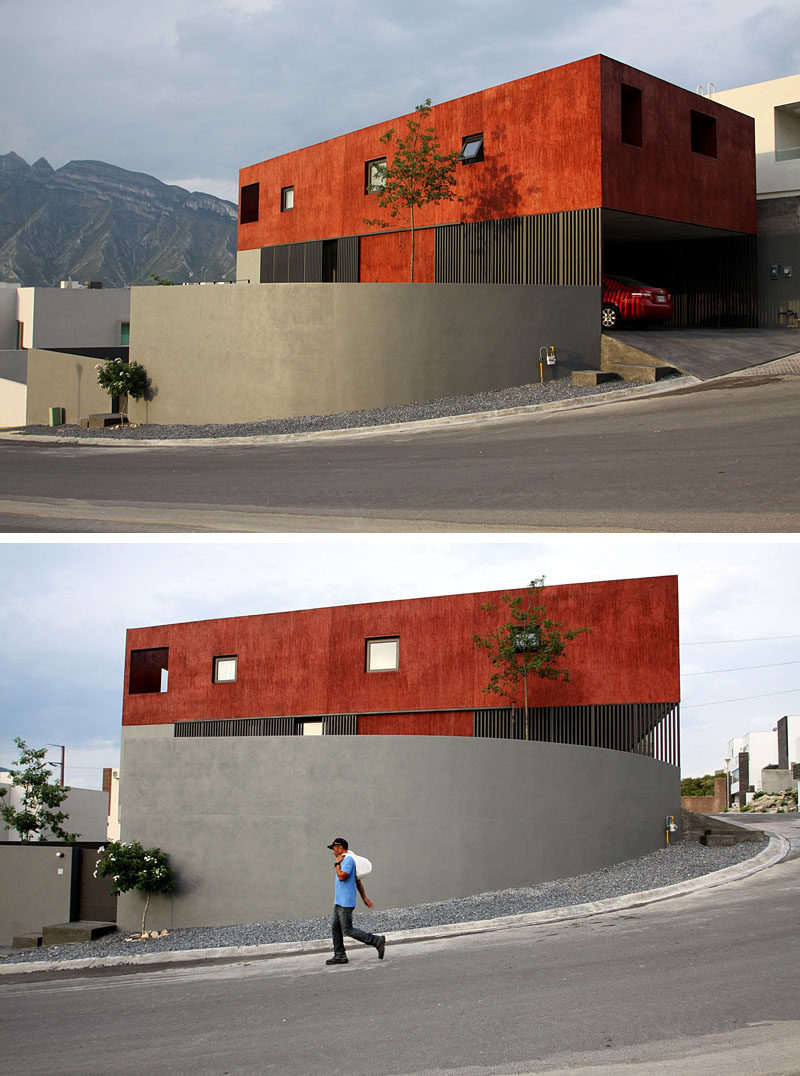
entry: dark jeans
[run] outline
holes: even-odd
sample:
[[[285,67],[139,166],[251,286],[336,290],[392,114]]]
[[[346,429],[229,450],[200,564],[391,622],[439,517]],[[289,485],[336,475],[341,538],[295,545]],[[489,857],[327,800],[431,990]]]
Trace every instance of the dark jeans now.
[[[331,925],[335,957],[344,957],[346,953],[344,942],[344,937],[351,937],[367,945],[378,946],[379,936],[363,931],[352,925],[353,908],[334,905]]]

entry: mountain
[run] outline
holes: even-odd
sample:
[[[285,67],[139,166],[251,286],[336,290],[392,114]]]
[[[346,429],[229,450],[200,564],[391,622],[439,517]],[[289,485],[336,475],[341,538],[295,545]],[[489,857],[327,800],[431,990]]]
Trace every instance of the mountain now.
[[[25,285],[57,286],[62,279],[99,280],[109,287],[151,283],[151,273],[178,283],[235,279],[237,207],[232,202],[163,183],[153,177],[94,161],[73,161],[55,171],[43,157],[30,165],[14,152],[0,156],[0,280]]]

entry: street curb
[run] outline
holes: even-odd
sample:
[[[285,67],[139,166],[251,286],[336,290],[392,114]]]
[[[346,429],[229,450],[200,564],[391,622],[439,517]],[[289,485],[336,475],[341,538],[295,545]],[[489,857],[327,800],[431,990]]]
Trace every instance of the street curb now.
[[[421,432],[506,418],[577,409],[661,394],[704,383],[690,374],[667,382],[640,385],[590,397],[583,397],[517,407],[372,426],[283,434],[272,434],[248,436],[160,439],[122,439],[33,435],[0,431],[0,440],[22,443],[123,448],[164,447],[255,446],[289,444],[343,437],[363,437],[386,433],[391,434]]]
[[[604,913],[637,907],[712,888],[748,877],[779,862],[791,848],[789,842],[782,835],[770,834],[766,850],[741,863],[676,884],[593,902],[492,919],[394,931],[387,940],[387,946],[424,942],[585,918]],[[330,948],[329,938],[301,942],[282,942],[248,946],[234,946],[141,954],[125,954],[103,957],[55,961],[35,961],[13,964],[0,964],[0,976],[118,968],[193,964],[205,962],[235,962],[247,959],[274,959],[328,952]]]

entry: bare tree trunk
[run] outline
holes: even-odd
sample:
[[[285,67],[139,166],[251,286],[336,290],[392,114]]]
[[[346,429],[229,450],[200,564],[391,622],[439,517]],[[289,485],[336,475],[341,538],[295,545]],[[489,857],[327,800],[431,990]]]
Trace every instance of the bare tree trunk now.
[[[147,912],[149,907],[151,893],[148,891],[146,895],[146,899],[143,913],[141,929],[141,936],[143,937],[145,934],[145,925]]]
[[[415,226],[414,207],[412,203],[411,210],[411,283],[414,283],[414,271],[415,249]]]

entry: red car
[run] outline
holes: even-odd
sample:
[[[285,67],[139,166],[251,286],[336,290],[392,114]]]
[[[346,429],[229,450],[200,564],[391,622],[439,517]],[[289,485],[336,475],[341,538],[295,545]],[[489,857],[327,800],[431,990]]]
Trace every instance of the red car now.
[[[673,301],[669,292],[663,288],[651,286],[625,276],[604,274],[602,278],[602,304],[601,323],[603,328],[608,329],[617,327],[621,321],[639,321],[662,320],[672,317],[674,306]]]

